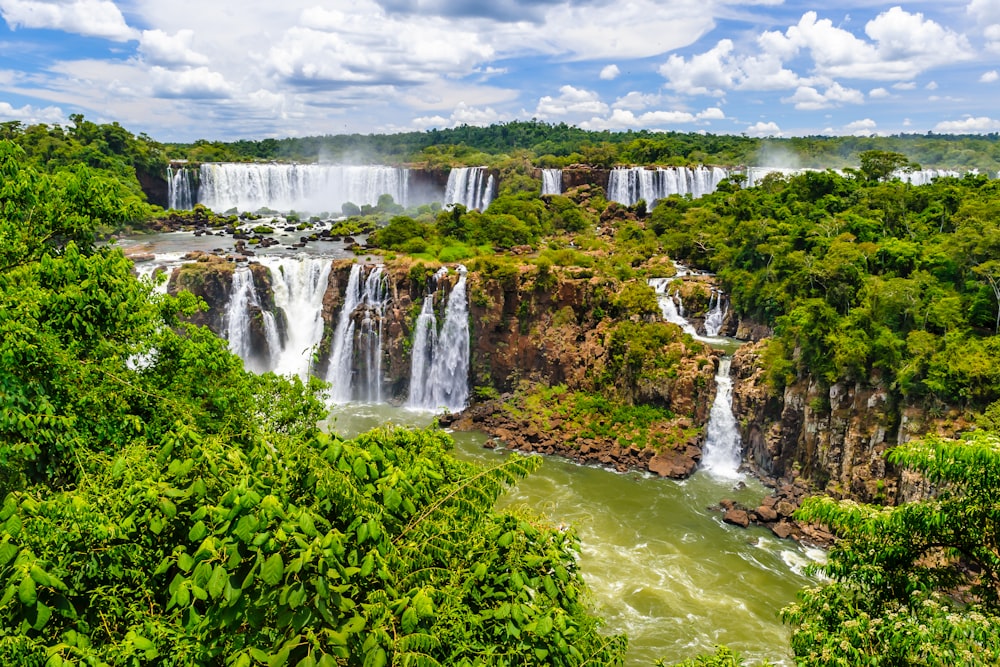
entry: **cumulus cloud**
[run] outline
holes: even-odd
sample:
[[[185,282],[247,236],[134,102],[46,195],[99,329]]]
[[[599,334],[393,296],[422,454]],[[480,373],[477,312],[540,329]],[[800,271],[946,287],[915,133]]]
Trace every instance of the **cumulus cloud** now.
[[[869,98],[874,99],[886,99],[892,97],[892,93],[885,88],[881,87],[876,87],[868,92]]]
[[[725,39],[720,41],[711,50],[687,59],[675,54],[670,56],[658,69],[659,73],[667,79],[667,86],[679,92],[691,95],[705,95],[720,96],[724,94],[726,89],[734,86],[734,73],[730,58],[734,46],[731,40]]]
[[[1000,120],[983,116],[977,117],[968,116],[963,119],[956,121],[944,121],[939,123],[935,126],[934,131],[944,133],[968,134],[979,133],[986,133],[1000,131]]]
[[[612,108],[618,109],[641,110],[654,106],[660,103],[661,95],[640,93],[639,91],[631,91],[624,96],[620,97],[612,104]]]
[[[603,114],[608,112],[608,105],[602,101],[596,92],[576,88],[570,85],[565,85],[559,88],[559,93],[558,97],[548,96],[543,96],[539,101],[534,115],[540,119],[548,119],[561,118],[573,115],[596,114]]]
[[[0,0],[0,13],[11,28],[50,29],[87,36],[104,38],[116,41],[127,41],[138,38],[138,32],[128,26],[121,12],[115,3],[109,0]]]
[[[476,32],[452,27],[440,21],[423,21],[414,27],[384,14],[366,15],[314,7],[302,12],[301,25],[288,29],[270,49],[266,58],[270,70],[283,80],[295,84],[309,86],[339,83],[343,84],[396,85],[430,81],[444,75],[465,75],[494,56],[494,49]]]
[[[234,87],[228,82],[222,74],[212,71],[205,67],[192,68],[179,71],[171,70],[154,65],[150,70],[152,93],[155,97],[171,98],[223,98],[228,97],[234,93]]]
[[[617,65],[613,64],[609,64],[603,68],[600,72],[599,78],[602,80],[613,80],[617,78],[620,74],[620,70]]]
[[[647,129],[667,129],[671,126],[726,119],[723,111],[717,107],[710,107],[698,113],[673,110],[669,111],[663,110],[652,111],[637,115],[630,110],[622,109],[614,109],[608,118],[594,117],[580,124],[582,128],[592,130]]]
[[[209,61],[208,57],[192,49],[194,33],[191,29],[179,30],[175,35],[170,35],[160,30],[146,30],[142,32],[139,45],[139,52],[147,62],[157,65],[168,66],[192,66],[207,65]]]
[[[849,123],[845,126],[845,130],[849,133],[858,136],[869,136],[875,133],[878,124],[873,120],[869,118],[864,119],[858,120]]]
[[[67,116],[59,107],[49,106],[42,108],[38,108],[28,105],[17,108],[6,102],[0,102],[0,122],[15,121],[20,121],[27,124],[45,123],[50,124],[59,124],[65,122]]]
[[[979,82],[984,83],[993,83],[1000,79],[1000,73],[996,70],[992,70],[987,72],[986,72],[979,77]]]
[[[452,127],[462,125],[483,126],[507,120],[509,118],[489,107],[481,108],[470,106],[463,103],[459,103],[448,118],[440,115],[424,116],[413,119],[412,124],[421,129]]]
[[[860,104],[864,102],[864,95],[856,89],[845,88],[841,84],[834,82],[822,92],[811,86],[800,86],[791,97],[782,98],[783,102],[794,104],[796,109],[803,110],[818,110],[838,107],[844,104]]]
[[[782,135],[780,128],[775,122],[768,122],[760,121],[746,128],[746,132],[748,135],[756,137],[766,137],[770,136],[777,137],[781,137]]]
[[[819,19],[815,11],[806,12],[797,24],[788,28],[784,34],[769,32],[762,42],[773,49],[772,53],[788,59],[804,51],[811,56],[816,74],[837,78],[857,78],[873,80],[909,80],[928,69],[974,58],[974,53],[967,39],[918,13],[912,14],[894,6],[865,24],[865,34],[873,41],[867,41],[842,28],[836,26],[828,19]]]

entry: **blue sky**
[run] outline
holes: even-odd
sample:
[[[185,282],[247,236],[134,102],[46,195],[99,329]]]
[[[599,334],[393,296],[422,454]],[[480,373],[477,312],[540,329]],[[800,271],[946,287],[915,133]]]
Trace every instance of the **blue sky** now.
[[[349,132],[376,133],[535,118],[596,129],[644,129],[777,136],[921,133],[1000,132],[1000,0],[944,0],[889,4],[856,0],[822,8],[796,1],[674,0],[291,0],[0,0],[0,121],[63,123],[76,112],[98,122],[118,121],[133,132],[145,132],[162,141],[280,137]]]

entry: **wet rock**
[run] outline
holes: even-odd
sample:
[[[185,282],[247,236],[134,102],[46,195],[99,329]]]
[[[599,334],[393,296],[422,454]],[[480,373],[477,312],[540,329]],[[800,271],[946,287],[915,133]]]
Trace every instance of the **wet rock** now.
[[[747,512],[740,509],[730,509],[724,513],[723,519],[724,522],[744,528],[749,527],[750,520]]]

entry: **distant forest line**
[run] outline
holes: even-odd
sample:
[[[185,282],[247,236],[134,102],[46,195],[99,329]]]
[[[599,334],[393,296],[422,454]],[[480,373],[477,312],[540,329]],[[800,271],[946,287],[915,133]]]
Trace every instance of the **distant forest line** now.
[[[187,144],[161,142],[143,133],[134,135],[117,123],[98,124],[74,114],[67,125],[26,125],[18,121],[0,122],[0,139],[9,139],[23,147],[30,162],[46,171],[79,163],[124,174],[123,169],[154,175],[162,175],[170,161],[210,162],[268,161],[378,163],[442,168],[481,165],[500,167],[515,162],[553,169],[579,163],[604,168],[620,165],[688,166],[698,164],[728,166],[746,165],[836,169],[859,166],[861,152],[874,150],[898,152],[920,167],[965,171],[976,169],[994,178],[1000,170],[1000,134],[974,135],[817,136],[789,138],[758,138],[740,135],[639,131],[589,131],[574,126],[536,121],[517,121],[484,127],[462,126],[454,128],[390,134],[312,136],[295,138],[225,141],[200,140]]]

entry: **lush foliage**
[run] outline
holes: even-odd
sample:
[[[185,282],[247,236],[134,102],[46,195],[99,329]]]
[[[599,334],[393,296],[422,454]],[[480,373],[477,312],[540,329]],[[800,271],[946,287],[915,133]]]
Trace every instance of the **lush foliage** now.
[[[799,373],[810,373],[827,381],[870,379],[874,371],[908,399],[983,407],[1000,398],[1000,339],[996,336],[1000,322],[1000,263],[1000,182],[983,177],[945,178],[919,188],[899,182],[815,172],[792,178],[768,177],[758,188],[720,192],[697,201],[669,200],[653,209],[651,223],[670,255],[718,272],[737,312],[775,324],[778,342]]]
[[[27,166],[23,151],[0,142],[0,166],[4,175],[0,213],[0,513],[0,663],[23,665],[334,665],[617,664],[622,658],[624,638],[599,634],[576,564],[577,537],[531,517],[493,512],[499,493],[538,464],[515,456],[487,470],[459,462],[448,453],[452,442],[441,432],[378,431],[349,442],[319,433],[316,424],[323,413],[317,386],[268,375],[249,375],[223,342],[206,330],[180,322],[196,305],[193,298],[154,297],[152,285],[137,280],[119,250],[92,246],[94,227],[127,216],[131,200],[84,167],[49,177]]]
[[[937,491],[931,498],[890,508],[861,505],[818,497],[806,500],[796,517],[826,524],[841,536],[822,569],[833,581],[801,593],[799,603],[784,610],[784,619],[796,626],[791,643],[798,658],[811,665],[993,665],[1000,661],[1000,512],[995,493],[1000,483],[1000,436],[979,430],[963,441],[947,441],[932,437],[894,449],[888,456],[893,463],[919,472]]]
[[[995,135],[904,135],[889,137],[806,137],[786,139],[692,133],[635,131],[589,131],[561,123],[553,124],[532,120],[494,124],[487,127],[462,126],[454,128],[381,135],[333,135],[280,139],[244,140],[229,143],[200,140],[191,144],[169,146],[171,156],[195,161],[288,160],[314,160],[319,154],[334,157],[364,155],[374,161],[393,163],[407,162],[437,166],[489,164],[498,167],[514,156],[521,156],[542,167],[562,167],[579,163],[605,168],[619,164],[655,164],[670,165],[717,164],[726,165],[757,164],[838,168],[858,166],[862,152],[873,151],[902,153],[923,166],[959,169],[976,168],[986,172],[1000,169],[1000,143]]]
[[[143,194],[136,174],[160,176],[168,164],[163,146],[144,134],[135,136],[117,123],[98,124],[85,120],[82,115],[71,115],[71,126],[41,124],[26,126],[18,121],[0,122],[0,140],[13,141],[25,151],[25,162],[39,170],[53,172],[83,165],[102,172],[117,180],[137,197]]]

